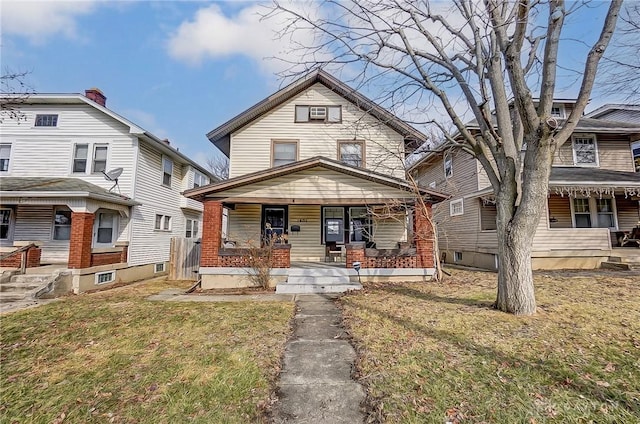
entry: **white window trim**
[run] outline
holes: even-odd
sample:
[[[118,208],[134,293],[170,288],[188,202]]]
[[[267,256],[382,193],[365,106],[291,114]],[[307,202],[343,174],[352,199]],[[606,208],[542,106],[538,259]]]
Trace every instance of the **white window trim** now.
[[[6,242],[11,242],[13,239],[13,235],[15,227],[15,223],[14,220],[15,216],[14,209],[6,207],[2,207],[0,210],[8,210],[9,212],[9,220],[8,224],[7,238],[3,239],[0,239],[1,241]]]
[[[154,216],[154,231],[169,232],[173,231],[172,230],[173,220],[172,216],[164,214],[158,213],[157,212]],[[160,228],[156,228],[156,220],[159,215],[161,218],[160,224]],[[169,223],[168,228],[165,228],[165,224],[167,216],[169,219]]]
[[[115,211],[101,210],[95,212],[92,246],[98,248],[113,247],[117,241],[119,229],[119,214]],[[99,214],[110,214],[114,216],[113,220],[112,237],[112,243],[98,243],[98,236]]]
[[[193,177],[193,181],[192,188],[196,188],[196,181],[197,183],[198,181],[198,185],[197,187],[202,187],[209,184],[210,182],[208,177],[201,172],[196,170],[194,170]]]
[[[589,212],[591,219],[592,227],[587,228],[579,227],[581,228],[576,227],[575,211],[574,200],[574,196],[570,200],[570,207],[572,223],[572,228],[580,230],[584,230],[602,228],[606,227],[594,227],[593,224],[597,222],[598,215],[596,197],[577,197],[575,198],[588,199],[589,201]],[[604,198],[611,199],[613,218],[615,227],[608,227],[609,230],[618,230],[619,228],[617,213],[616,197],[602,197]]]
[[[68,209],[63,206],[57,206],[59,207],[54,207],[52,219],[51,236],[51,240],[55,242],[60,241],[70,241],[71,237],[71,231],[72,219],[74,218],[71,218],[71,222],[69,225],[70,229],[70,235],[69,239],[55,239],[55,229],[56,225],[55,220],[56,211],[61,210],[63,210],[68,211],[66,210]],[[70,214],[71,212],[71,217],[73,216],[73,211],[69,210]]]
[[[453,256],[454,263],[461,262],[462,262],[463,258],[463,252],[461,251],[454,251],[453,254],[454,258]],[[458,256],[459,254],[459,258],[458,260]]]
[[[450,153],[446,153],[444,156],[443,165],[443,170],[445,179],[451,178],[453,175],[453,161]],[[450,171],[448,176],[447,174],[447,163],[449,163],[449,169]]]
[[[11,142],[4,142],[4,141],[0,143],[0,145],[5,146],[9,146],[9,156],[8,160],[9,160],[8,166],[6,171],[1,171],[0,169],[0,174],[5,175],[10,173],[12,169],[13,159],[13,143]]]
[[[638,141],[636,141],[630,144],[631,153],[632,167],[635,171],[636,172],[640,172],[640,168],[637,169],[633,152],[634,149],[640,149],[640,140]],[[10,165],[11,167],[11,163],[10,161]]]
[[[579,167],[599,167],[599,152],[597,138],[595,134],[591,133],[581,133],[579,134],[573,134],[571,138],[572,153],[574,166]],[[594,142],[595,164],[590,164],[578,163],[576,155],[575,141],[576,137],[579,138],[592,138]]]
[[[155,263],[154,266],[154,273],[161,273],[165,272],[166,268],[166,266],[164,262],[160,262],[162,263]],[[158,270],[158,266],[161,265],[162,267],[162,269],[160,270]]]
[[[173,160],[173,159],[168,156],[162,154],[161,159],[161,185],[164,187],[171,188],[175,170],[175,164]],[[171,177],[168,185],[164,183],[164,179],[165,171],[164,167],[165,163],[165,159],[172,163],[171,164]]]
[[[464,199],[457,199],[459,200],[454,200],[450,202],[450,216],[460,216],[464,214]],[[459,213],[455,213],[454,210],[454,206],[457,206],[459,203],[461,211]]]
[[[553,108],[558,108],[560,113],[559,112],[559,116],[554,116],[552,111],[551,112],[551,117],[555,118],[564,119],[566,116],[566,112],[564,104],[554,104],[553,103],[552,108],[553,111]]]
[[[101,272],[95,274],[95,285],[99,285],[111,283],[115,281],[116,279],[116,272],[117,271],[113,270],[111,271]],[[99,277],[103,275],[107,275],[109,274],[113,275],[112,276],[112,278],[108,281],[99,282]]]
[[[94,171],[95,165],[95,157],[96,151],[98,147],[106,147],[107,151],[106,150],[105,167],[104,172],[107,172],[109,169],[109,157],[110,151],[108,143],[93,143],[92,148],[91,165],[88,173],[93,174],[101,174],[101,171]]]
[[[33,127],[31,128],[41,129],[45,129],[45,128],[49,129],[54,128],[58,128],[60,121],[60,114],[56,113],[36,113],[33,119]],[[56,116],[56,125],[54,126],[50,126],[36,125],[38,115],[39,116],[44,116]]]
[[[96,147],[107,147],[107,155],[105,165],[105,173],[110,169],[111,155],[111,143],[101,142],[79,141],[73,143],[71,149],[71,157],[69,169],[69,176],[94,175],[99,175],[103,173],[99,172],[93,172],[94,166],[94,160]],[[87,145],[87,157],[84,171],[74,172],[74,163],[77,145]]]

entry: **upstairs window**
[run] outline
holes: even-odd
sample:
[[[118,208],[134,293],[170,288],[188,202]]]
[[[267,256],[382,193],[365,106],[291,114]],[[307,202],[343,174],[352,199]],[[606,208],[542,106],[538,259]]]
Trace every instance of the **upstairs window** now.
[[[453,173],[453,168],[452,159],[451,155],[448,152],[444,157],[444,172],[445,178],[449,178],[452,177]]]
[[[173,161],[169,158],[163,155],[162,160],[163,172],[162,181],[162,185],[166,186],[167,187],[171,187],[171,183],[173,171]]]
[[[450,204],[450,216],[456,216],[463,215],[464,213],[464,206],[463,199],[458,199],[460,200],[451,201]]]
[[[203,174],[197,171],[194,171],[194,177],[193,188],[201,187],[209,184],[209,179]]]
[[[574,163],[577,166],[597,166],[598,164],[596,139],[594,135],[578,135],[573,137],[573,141],[572,145],[573,149]]]
[[[631,144],[632,156],[633,156],[634,166],[635,172],[640,172],[640,141]]]
[[[564,118],[564,108],[561,106],[553,106],[551,110],[551,116],[553,117],[560,118]]]
[[[5,143],[1,144],[0,145],[0,172],[8,172],[9,168],[11,148],[11,144]]]
[[[166,231],[170,231],[171,229],[171,223],[172,219],[171,216],[159,214],[156,214],[155,220],[155,224],[154,228],[155,230]]]
[[[196,238],[198,237],[199,223],[197,220],[186,219],[185,237],[188,238]]]
[[[295,122],[323,122],[338,123],[342,121],[341,106],[330,106],[316,105],[312,106],[306,105],[296,105],[295,110]]]
[[[86,172],[87,159],[88,155],[88,144],[76,144],[74,148],[73,165],[72,173],[82,173]]]
[[[92,173],[100,173],[106,170],[107,157],[108,145],[94,145],[94,151],[92,169]]]
[[[35,126],[38,127],[55,127],[57,126],[58,116],[57,114],[37,114],[35,120]]]
[[[295,162],[297,161],[298,141],[275,141],[274,139],[272,149],[272,166],[275,167]]]
[[[350,141],[346,142],[342,141],[338,141],[338,160],[349,165],[357,167],[364,167],[364,142]]]

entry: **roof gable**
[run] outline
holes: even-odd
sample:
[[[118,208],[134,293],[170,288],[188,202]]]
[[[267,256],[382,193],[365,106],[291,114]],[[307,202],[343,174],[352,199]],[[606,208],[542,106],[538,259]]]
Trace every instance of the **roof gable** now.
[[[419,141],[427,140],[427,136],[403,121],[382,107],[334,77],[323,71],[319,70],[305,76],[287,86],[256,104],[208,133],[206,137],[228,157],[230,152],[230,134],[237,131],[316,84],[320,83],[347,100],[362,110],[370,114],[403,136],[407,139]]]

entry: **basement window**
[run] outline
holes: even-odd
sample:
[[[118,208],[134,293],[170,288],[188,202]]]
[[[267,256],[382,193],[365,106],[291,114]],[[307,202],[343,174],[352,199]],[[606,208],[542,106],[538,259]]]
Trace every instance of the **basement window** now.
[[[454,251],[454,262],[461,262],[463,258],[462,253],[463,252],[458,251]]]
[[[107,272],[97,273],[95,275],[95,281],[96,285],[109,283],[115,281],[115,271],[111,271]]]
[[[156,263],[155,266],[154,272],[156,273],[160,273],[165,271],[165,263],[163,262],[161,263]]]

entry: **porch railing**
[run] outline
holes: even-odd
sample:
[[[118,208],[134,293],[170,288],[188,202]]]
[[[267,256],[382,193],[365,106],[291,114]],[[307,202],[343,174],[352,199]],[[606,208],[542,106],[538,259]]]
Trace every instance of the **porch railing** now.
[[[40,265],[41,252],[39,247],[35,243],[31,243],[7,253],[0,255],[0,266],[5,266],[16,267],[18,256],[20,261],[19,266],[23,275],[26,271],[26,268],[32,267],[36,267]]]

